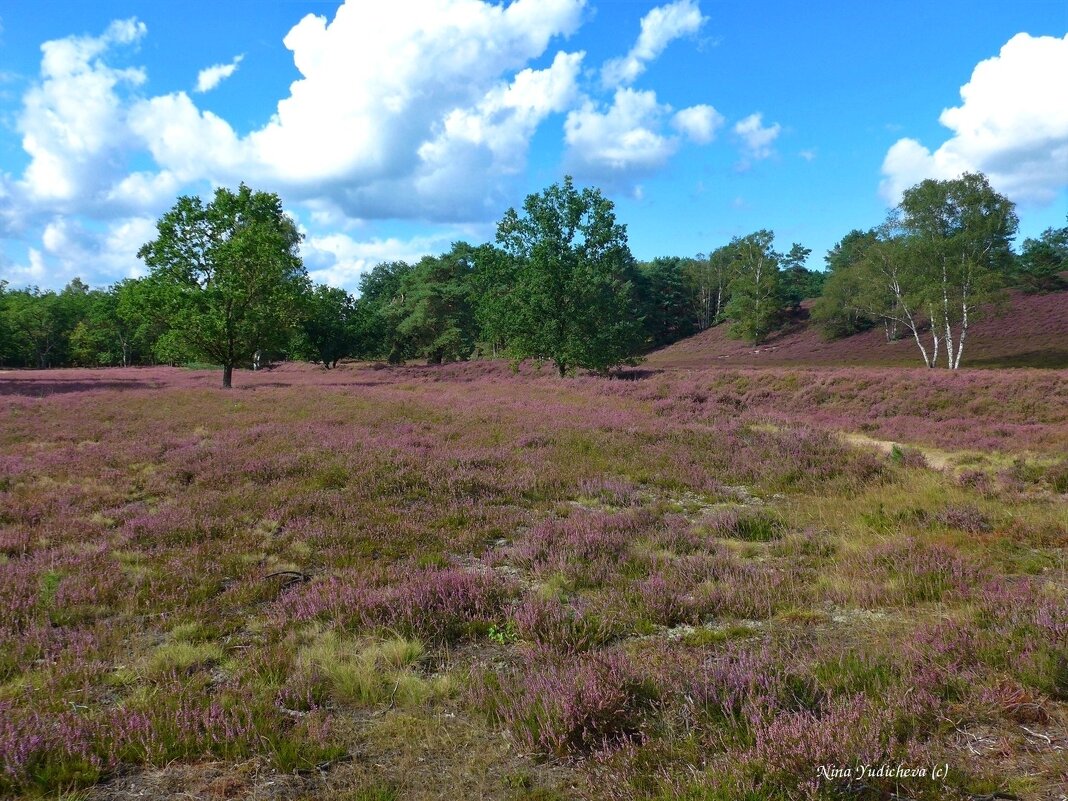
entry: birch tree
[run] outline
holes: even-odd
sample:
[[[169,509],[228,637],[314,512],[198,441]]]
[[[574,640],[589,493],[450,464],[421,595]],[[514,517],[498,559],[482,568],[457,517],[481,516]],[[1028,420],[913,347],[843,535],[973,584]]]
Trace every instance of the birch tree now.
[[[889,341],[905,330],[910,333],[927,367],[936,367],[942,357],[947,368],[959,369],[971,325],[1002,298],[1000,291],[1010,279],[1013,259],[1010,248],[1018,223],[1012,202],[994,191],[983,174],[970,173],[950,181],[927,180],[905,191],[901,204],[889,213],[886,223],[874,232],[874,239],[864,242],[858,258],[838,264],[828,283],[828,294],[819,309],[819,319],[832,326],[844,319],[839,303],[861,316],[883,321]]]
[[[985,305],[995,300],[997,291],[1005,285],[1013,263],[1011,247],[1018,225],[1013,203],[992,189],[986,177],[980,173],[967,173],[952,181],[926,180],[906,191],[899,207],[901,232],[913,250],[912,258],[919,260],[912,275],[916,283],[913,292],[922,299],[932,331],[939,330],[944,341],[947,368],[959,369],[969,328]]]
[[[730,299],[723,310],[724,316],[732,321],[731,335],[759,344],[779,323],[783,310],[779,263],[782,257],[773,250],[774,234],[767,230],[762,230],[740,238],[736,238],[728,245],[733,276],[729,285]]]

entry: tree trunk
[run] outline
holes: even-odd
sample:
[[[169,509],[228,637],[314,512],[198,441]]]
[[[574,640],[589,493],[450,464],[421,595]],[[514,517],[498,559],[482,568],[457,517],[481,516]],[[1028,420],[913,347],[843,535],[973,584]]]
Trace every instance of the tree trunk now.
[[[232,389],[232,380],[233,364],[228,364],[224,365],[223,376],[223,383],[222,385],[224,389]]]
[[[962,320],[957,352],[950,369],[959,369],[969,324],[969,309],[967,301],[962,304]]]
[[[567,370],[567,366],[565,362],[557,361],[556,364],[559,374],[559,378],[564,378]]]

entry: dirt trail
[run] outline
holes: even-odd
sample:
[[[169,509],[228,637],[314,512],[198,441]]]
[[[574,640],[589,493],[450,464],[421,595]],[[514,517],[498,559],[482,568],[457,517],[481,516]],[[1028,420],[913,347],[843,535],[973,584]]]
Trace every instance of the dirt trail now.
[[[853,433],[841,433],[840,436],[843,440],[852,445],[877,450],[885,454],[890,454],[894,447],[906,447],[920,452],[932,468],[942,470],[955,467],[947,453],[932,449],[893,441],[876,439],[865,435]]]

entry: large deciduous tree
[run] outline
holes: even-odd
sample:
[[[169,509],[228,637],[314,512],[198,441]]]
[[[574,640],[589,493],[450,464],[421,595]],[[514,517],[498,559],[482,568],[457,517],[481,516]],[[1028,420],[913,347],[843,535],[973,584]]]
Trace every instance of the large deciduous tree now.
[[[513,357],[551,360],[561,376],[577,366],[603,372],[625,363],[632,363],[641,343],[641,321],[635,310],[633,289],[627,275],[633,264],[625,227],[616,222],[613,204],[596,189],[577,190],[569,176],[562,183],[526,197],[522,215],[510,208],[498,225],[497,240],[504,257],[490,260],[487,269],[493,271],[489,294],[483,297],[483,314],[490,319],[489,331],[503,339]]]
[[[301,299],[309,284],[298,250],[302,236],[275,193],[255,192],[242,183],[236,193],[220,187],[209,204],[197,197],[183,196],[157,223],[158,236],[137,252],[151,270],[150,280],[162,289],[157,298],[165,304],[169,327],[174,338],[200,358],[223,365],[223,388],[231,387],[233,367],[250,361],[257,350],[281,347],[290,328],[299,321]]]

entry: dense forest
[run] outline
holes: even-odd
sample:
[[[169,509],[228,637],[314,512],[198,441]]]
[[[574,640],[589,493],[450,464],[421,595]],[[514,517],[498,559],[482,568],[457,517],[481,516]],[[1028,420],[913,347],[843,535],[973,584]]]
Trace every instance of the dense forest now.
[[[75,278],[60,292],[0,285],[0,364],[7,367],[115,366],[205,363],[224,366],[228,386],[232,369],[280,359],[302,359],[333,367],[343,358],[439,363],[490,356],[551,361],[562,375],[579,367],[604,372],[711,326],[728,325],[732,334],[758,345],[801,311],[802,300],[815,299],[810,312],[828,338],[843,337],[882,325],[888,338],[913,337],[926,365],[960,366],[969,324],[998,301],[1000,292],[1010,286],[1036,292],[1064,289],[1062,273],[1068,268],[1068,227],[1050,230],[1012,250],[1018,224],[1013,204],[990,188],[984,175],[968,174],[954,181],[925,181],[909,190],[881,226],[846,233],[817,270],[808,267],[811,250],[796,242],[783,249],[771,231],[759,230],[692,257],[662,256],[643,263],[633,257],[611,202],[595,189],[576,190],[570,179],[527,198],[522,210],[509,209],[500,221],[495,242],[476,246],[464,242],[414,263],[383,261],[362,277],[357,293],[310,282],[299,257],[300,234],[275,194],[220,188],[211,202],[183,196],[158,222],[158,237],[139,251],[149,274],[98,290]]]

